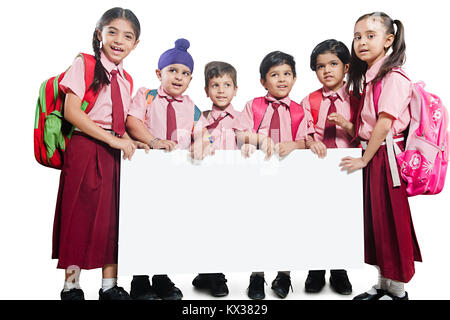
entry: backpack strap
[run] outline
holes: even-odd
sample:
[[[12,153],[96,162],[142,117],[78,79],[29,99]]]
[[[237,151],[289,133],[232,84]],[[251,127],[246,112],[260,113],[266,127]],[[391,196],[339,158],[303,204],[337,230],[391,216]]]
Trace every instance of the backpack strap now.
[[[203,115],[206,120],[211,112],[211,110],[205,110],[207,111],[203,111]]]
[[[99,90],[96,94],[90,87],[93,81],[94,77],[96,61],[95,57],[93,55],[82,53],[78,54],[83,60],[85,68],[85,94],[83,98],[83,101],[81,109],[88,114],[93,107],[99,95]]]
[[[291,102],[289,108],[291,119],[291,123],[292,139],[294,142],[297,135],[297,134],[299,126],[304,117],[304,112],[303,107],[299,104],[291,100]]]
[[[123,72],[126,80],[130,83],[130,95],[132,95],[133,89],[133,80],[130,74],[128,74],[124,69]]]
[[[258,132],[262,122],[262,120],[269,104],[265,97],[259,97],[252,100],[252,110],[254,123],[253,132],[256,133]]]
[[[323,89],[318,89],[310,94],[309,97],[309,101],[311,112],[313,119],[314,125],[316,125],[318,120],[320,108],[323,99],[322,90]]]
[[[382,89],[383,83],[383,79],[382,79],[373,85],[373,100],[374,104],[375,112],[378,118],[378,105]],[[407,79],[410,81],[411,81],[403,69],[399,68],[394,68],[390,71],[392,72],[396,72],[402,75]]]

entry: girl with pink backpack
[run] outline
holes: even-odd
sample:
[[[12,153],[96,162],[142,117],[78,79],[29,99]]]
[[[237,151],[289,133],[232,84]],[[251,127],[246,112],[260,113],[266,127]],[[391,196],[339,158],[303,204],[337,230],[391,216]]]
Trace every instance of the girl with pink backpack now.
[[[414,263],[422,260],[412,221],[405,181],[401,178],[394,182],[391,175],[391,168],[400,169],[394,157],[388,155],[392,150],[386,145],[391,141],[400,149],[404,149],[406,133],[411,121],[410,103],[413,95],[414,85],[402,74],[394,71],[405,62],[405,45],[403,24],[398,20],[392,20],[386,13],[376,12],[361,16],[355,23],[351,65],[349,71],[349,81],[347,89],[357,95],[362,88],[361,104],[357,115],[355,133],[360,140],[364,150],[362,158],[345,157],[339,165],[350,173],[363,168],[365,263],[376,266],[379,272],[378,283],[366,292],[356,296],[354,300],[408,300],[408,295],[404,288],[404,284],[410,281],[415,272]],[[382,87],[379,95],[374,92],[381,81]],[[375,94],[378,101],[375,107]],[[389,48],[393,51],[388,55]],[[393,157],[394,161],[389,162]]]

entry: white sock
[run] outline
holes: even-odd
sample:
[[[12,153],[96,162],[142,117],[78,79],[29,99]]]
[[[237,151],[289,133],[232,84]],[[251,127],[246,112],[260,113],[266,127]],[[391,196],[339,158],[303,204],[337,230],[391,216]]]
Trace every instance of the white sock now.
[[[405,294],[404,283],[402,282],[391,280],[391,282],[388,291],[393,295],[401,298],[405,296]]]
[[[81,289],[78,279],[75,282],[71,281],[65,281],[64,284],[63,292],[67,292],[71,290],[72,289]]]
[[[114,287],[117,283],[117,278],[103,278],[102,281],[102,288],[103,292],[104,292]]]
[[[384,278],[381,273],[380,269],[378,266],[374,266],[377,268],[378,272],[378,283],[374,286],[376,290],[377,289],[381,289],[387,291],[390,285],[391,280],[387,278]]]

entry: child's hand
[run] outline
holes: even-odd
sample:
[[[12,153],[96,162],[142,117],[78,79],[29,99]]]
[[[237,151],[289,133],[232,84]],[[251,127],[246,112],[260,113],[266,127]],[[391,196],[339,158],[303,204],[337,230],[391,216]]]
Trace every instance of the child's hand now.
[[[155,149],[163,149],[170,152],[174,150],[175,149],[177,145],[174,141],[168,140],[157,140],[152,144],[152,148]]]
[[[110,146],[111,147],[113,148],[122,150],[124,154],[123,157],[124,160],[129,159],[130,161],[136,149],[136,147],[133,141],[129,139],[125,138],[114,137],[111,141]]]
[[[278,149],[278,153],[280,157],[284,157],[290,154],[293,150],[297,148],[296,146],[296,142],[290,141],[288,142],[281,142],[274,148],[277,149]]]
[[[243,144],[241,148],[241,155],[245,158],[249,158],[256,150],[256,146],[246,143],[248,144]]]
[[[136,148],[139,149],[145,149],[145,151],[147,154],[150,150],[150,147],[145,143],[143,143],[139,141],[133,140],[133,142]]]
[[[197,140],[191,144],[190,151],[190,155],[192,159],[197,160],[203,160],[206,156],[210,156],[215,154],[215,150],[212,143],[209,142],[211,141],[205,140]]]
[[[322,142],[318,141],[313,141],[309,146],[309,147],[313,153],[317,154],[319,158],[325,158],[325,157],[327,153],[327,147]]]
[[[367,163],[362,159],[364,158],[358,158],[346,157],[342,159],[340,164],[338,165],[340,166],[342,171],[347,171],[347,173],[351,173],[355,171],[363,168],[367,166]]]
[[[331,113],[328,117],[328,121],[329,121],[344,129],[348,127],[351,123],[347,120],[340,114],[336,113]]]
[[[267,136],[265,136],[262,140],[260,147],[261,150],[266,153],[266,155],[265,159],[268,160],[270,159],[272,155],[276,153],[276,147],[278,147],[278,143],[276,146],[275,144],[271,138]]]

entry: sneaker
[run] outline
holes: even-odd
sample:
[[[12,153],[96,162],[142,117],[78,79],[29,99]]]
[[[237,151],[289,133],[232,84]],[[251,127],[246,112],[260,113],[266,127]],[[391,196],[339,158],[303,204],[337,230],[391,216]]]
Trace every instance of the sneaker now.
[[[173,282],[171,281],[167,275],[154,275],[152,278],[153,289],[159,297],[160,298],[164,300],[181,300],[183,296],[181,290],[175,286]]]
[[[227,296],[229,292],[228,288],[226,284],[227,281],[224,274],[220,273],[213,273],[211,274],[199,274],[192,282],[193,286],[198,289],[203,290],[208,290],[211,295],[215,297],[222,297]]]
[[[344,295],[350,295],[352,292],[352,286],[348,278],[348,276],[346,270],[331,270],[330,273],[330,280],[329,278],[331,288],[338,293]]]
[[[308,274],[308,276],[305,282],[305,291],[309,293],[318,293],[321,291],[325,284],[325,271],[323,270],[310,270]]]
[[[79,289],[74,288],[70,290],[65,292],[64,291],[63,289],[60,294],[61,300],[85,300],[84,296],[84,292],[80,289]]]
[[[133,279],[131,283],[130,295],[133,300],[157,300],[158,296],[151,285],[150,284],[149,277],[147,276],[133,276]]]
[[[258,275],[260,274],[254,274],[256,275],[251,275],[247,294],[250,299],[259,300],[261,300],[265,298],[264,284],[268,284],[265,281],[264,276]]]
[[[286,275],[285,273],[279,272],[278,273],[275,279],[273,280],[271,289],[281,298],[284,298],[288,295],[290,287],[293,292],[293,288],[292,288],[290,276]]]
[[[99,290],[99,300],[131,300],[130,296],[122,287],[118,287],[116,284],[114,287],[109,289],[105,291],[102,289]]]

